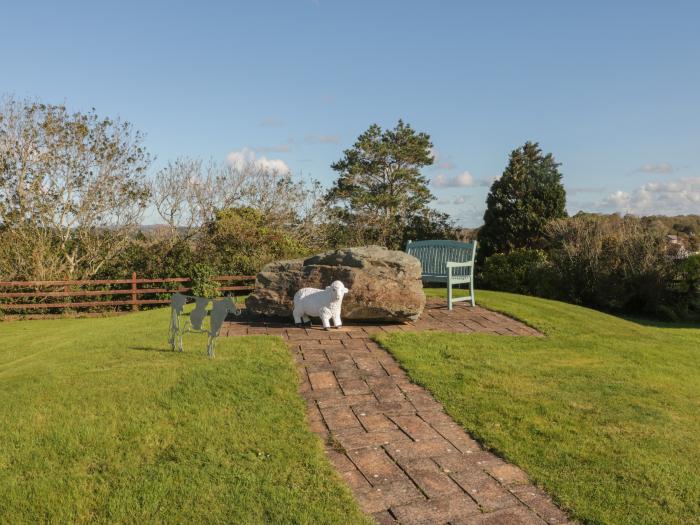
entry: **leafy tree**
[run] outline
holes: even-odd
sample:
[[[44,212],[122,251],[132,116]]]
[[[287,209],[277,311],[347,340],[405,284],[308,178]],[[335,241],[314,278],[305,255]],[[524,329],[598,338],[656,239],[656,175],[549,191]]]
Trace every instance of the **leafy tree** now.
[[[86,113],[70,113],[64,106],[6,99],[0,106],[0,269],[3,274],[20,278],[48,279],[92,277],[129,243],[146,207],[149,191],[144,178],[151,159],[142,145],[143,136],[128,123],[100,117],[93,110]]]
[[[406,226],[403,232],[403,237],[400,246],[405,246],[408,240],[443,239],[455,239],[457,236],[457,230],[453,221],[448,214],[428,208],[421,213],[411,217]]]
[[[399,248],[404,240],[403,233],[409,224],[416,221],[418,217],[430,217],[428,203],[434,198],[429,189],[427,180],[420,169],[433,163],[430,138],[426,133],[416,131],[409,125],[400,120],[395,128],[384,130],[375,123],[359,136],[353,147],[344,151],[344,157],[330,166],[340,175],[326,196],[326,202],[334,206],[334,217],[346,233],[347,240],[351,242],[376,243],[392,248]]]
[[[481,259],[495,253],[506,253],[517,248],[536,248],[540,247],[544,234],[545,225],[551,220],[566,217],[565,203],[566,197],[557,163],[551,153],[544,155],[537,143],[527,142],[522,147],[512,151],[508,164],[501,178],[493,182],[487,198],[487,207],[484,217],[484,226],[480,229],[478,238],[480,245],[479,255]]]

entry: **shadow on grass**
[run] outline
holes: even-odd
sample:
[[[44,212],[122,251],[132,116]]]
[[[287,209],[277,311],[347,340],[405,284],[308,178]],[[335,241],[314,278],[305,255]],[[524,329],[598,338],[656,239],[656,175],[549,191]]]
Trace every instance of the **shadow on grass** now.
[[[164,347],[146,346],[133,346],[131,347],[127,347],[131,350],[134,350],[152,352],[164,352],[171,353],[174,351],[168,347],[162,348]]]
[[[613,315],[620,318],[643,326],[669,329],[667,328],[685,329],[689,328],[694,329],[700,329],[700,321],[693,322],[691,321],[666,321],[657,319],[610,313]]]

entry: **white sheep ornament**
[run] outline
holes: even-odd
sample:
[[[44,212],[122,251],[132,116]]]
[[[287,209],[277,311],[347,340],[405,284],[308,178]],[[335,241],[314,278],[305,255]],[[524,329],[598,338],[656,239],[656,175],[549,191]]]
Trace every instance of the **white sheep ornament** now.
[[[319,317],[325,330],[330,330],[330,321],[332,318],[334,327],[338,328],[342,326],[341,315],[341,310],[342,300],[345,294],[349,291],[341,281],[335,281],[323,290],[315,288],[303,288],[297,291],[294,296],[294,304],[293,313],[294,321],[296,326],[303,326],[311,321],[309,316]]]

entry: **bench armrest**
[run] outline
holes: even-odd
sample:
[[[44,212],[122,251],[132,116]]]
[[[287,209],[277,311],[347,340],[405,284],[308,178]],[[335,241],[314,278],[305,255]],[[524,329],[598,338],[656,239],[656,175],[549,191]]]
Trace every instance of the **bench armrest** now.
[[[448,268],[469,267],[473,265],[473,261],[468,261],[470,262],[448,262],[446,263],[447,267]]]

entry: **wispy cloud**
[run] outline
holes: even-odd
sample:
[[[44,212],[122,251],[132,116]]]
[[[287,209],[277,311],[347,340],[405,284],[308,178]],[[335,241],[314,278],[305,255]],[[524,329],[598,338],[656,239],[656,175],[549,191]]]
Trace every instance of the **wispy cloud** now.
[[[588,193],[602,193],[607,189],[604,187],[571,187],[566,189],[567,195],[574,195]]]
[[[467,201],[466,196],[462,195],[457,197],[456,197],[453,202],[453,204],[458,205],[464,204]]]
[[[469,187],[474,186],[475,180],[469,171],[464,171],[456,175],[452,176],[441,174],[436,175],[432,180],[432,185],[438,188],[461,187]]]
[[[670,174],[674,172],[674,168],[671,164],[666,162],[660,163],[650,163],[644,164],[636,169],[633,173],[642,173],[665,174]]]
[[[433,159],[433,167],[437,169],[444,170],[452,170],[456,168],[455,163],[449,157],[445,157],[437,148],[433,146],[430,151],[431,155]]]
[[[306,141],[312,143],[335,144],[339,144],[341,139],[338,135],[333,135],[329,134],[325,135],[317,135],[311,134],[306,136]]]
[[[289,139],[282,143],[276,145],[268,146],[256,146],[252,148],[255,152],[262,153],[285,153],[290,152],[293,148],[295,144],[295,139]]]
[[[664,182],[649,182],[630,192],[619,190],[611,194],[603,200],[599,207],[604,210],[641,215],[656,214],[665,214],[670,215],[700,213],[700,177],[693,177]]]
[[[490,188],[493,183],[501,177],[499,176],[491,176],[493,177],[482,179],[478,179],[475,183],[479,186],[486,187]]]
[[[284,126],[284,122],[280,119],[274,117],[268,116],[270,117],[266,117],[260,122],[260,126],[265,127],[280,127]]]
[[[269,159],[263,156],[258,157],[255,151],[247,147],[240,150],[230,152],[227,156],[227,161],[229,165],[235,168],[243,170],[251,167],[265,171],[280,173],[289,173],[290,169],[286,163],[280,159]]]

